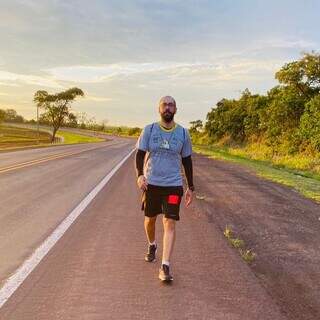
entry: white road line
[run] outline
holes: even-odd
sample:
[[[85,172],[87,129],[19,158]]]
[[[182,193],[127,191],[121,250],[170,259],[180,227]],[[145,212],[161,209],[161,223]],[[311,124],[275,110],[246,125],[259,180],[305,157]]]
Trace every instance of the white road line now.
[[[71,212],[59,225],[52,233],[16,271],[13,275],[8,278],[0,290],[0,309],[10,297],[17,289],[57,242],[59,240],[72,224],[85,209],[95,197],[122,165],[130,156],[134,151],[134,149],[118,163],[101,181]]]

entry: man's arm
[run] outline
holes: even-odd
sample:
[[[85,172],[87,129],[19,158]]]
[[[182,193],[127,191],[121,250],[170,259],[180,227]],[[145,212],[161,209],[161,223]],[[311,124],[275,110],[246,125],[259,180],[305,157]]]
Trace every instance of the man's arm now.
[[[190,135],[188,130],[187,129],[183,129],[185,133],[185,139],[183,144],[181,153],[182,161],[187,181],[188,187],[185,194],[185,203],[186,207],[190,207],[189,206],[192,202],[194,188],[193,181],[193,170],[191,157],[192,153],[192,148]]]
[[[182,158],[182,162],[184,169],[187,180],[188,188],[192,191],[194,191],[193,178],[193,171],[191,155],[190,156],[184,157]]]
[[[140,135],[136,144],[136,148],[137,150],[135,160],[136,173],[137,179],[137,183],[139,188],[144,191],[147,189],[147,185],[148,185],[146,177],[144,177],[143,172],[145,154],[149,149],[149,141],[153,124],[145,127],[142,131]]]
[[[136,174],[137,178],[142,175],[143,175],[144,158],[145,158],[146,151],[139,149],[138,149],[136,153],[135,160],[135,164]]]
[[[139,149],[138,149],[136,153],[135,162],[136,166],[136,170],[137,182],[139,188],[144,191],[147,189],[147,185],[148,185],[147,181],[143,174],[144,159],[145,157],[146,151]]]

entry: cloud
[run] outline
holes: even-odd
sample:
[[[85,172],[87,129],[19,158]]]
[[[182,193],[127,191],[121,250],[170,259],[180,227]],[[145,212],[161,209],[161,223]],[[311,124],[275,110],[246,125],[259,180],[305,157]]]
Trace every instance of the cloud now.
[[[63,86],[53,79],[49,77],[44,77],[33,75],[27,75],[14,73],[6,71],[1,71],[0,69],[0,80],[2,84],[7,85],[15,85],[25,83],[23,84],[35,85],[44,87],[55,88],[63,88]]]
[[[46,69],[45,71],[51,76],[54,81],[82,82],[85,83],[97,83],[106,81],[121,77],[128,78],[154,73],[167,79],[177,79],[204,76],[210,76],[222,80],[226,80],[235,77],[256,72],[274,71],[281,65],[282,61],[276,60],[261,60],[239,59],[234,62],[217,61],[216,63],[204,62],[193,63],[187,62],[164,62],[142,63],[120,63],[107,65],[93,66],[70,66]]]
[[[0,86],[15,87],[19,86],[15,83],[4,82],[0,82]]]
[[[100,83],[111,82],[115,80],[122,82],[122,85],[127,85],[129,81],[134,84],[136,88],[146,89],[169,84],[174,87],[181,86],[213,86],[211,85],[222,87],[227,81],[235,81],[260,79],[267,76],[272,78],[275,71],[279,69],[285,62],[281,59],[251,58],[226,56],[215,59],[213,63],[208,61],[200,62],[165,62],[161,61],[136,63],[132,62],[122,62],[105,65],[79,65],[42,69],[43,76],[33,75],[21,74],[0,70],[0,84],[7,86],[21,86],[24,84],[59,89],[74,85],[82,84],[95,85]],[[96,102],[108,102],[114,98],[101,96],[89,95],[86,99]]]
[[[317,43],[313,41],[310,41],[302,39],[290,39],[292,40],[286,39],[273,39],[271,40],[267,40],[263,42],[263,47],[278,48],[289,48],[306,49],[310,49],[318,47]]]
[[[48,72],[55,80],[77,82],[96,83],[108,80],[121,76],[126,77],[138,74],[157,72],[163,72],[185,67],[191,68],[199,66],[202,64],[197,64],[169,62],[153,62],[151,63],[120,63],[107,65],[91,66],[70,66],[45,69],[44,71]]]
[[[95,96],[89,95],[87,95],[85,96],[86,100],[97,102],[105,102],[114,101],[115,99],[109,97]]]

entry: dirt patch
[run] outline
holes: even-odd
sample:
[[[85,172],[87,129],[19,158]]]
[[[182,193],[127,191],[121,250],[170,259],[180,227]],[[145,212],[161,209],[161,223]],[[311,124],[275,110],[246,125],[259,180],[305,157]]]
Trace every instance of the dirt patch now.
[[[209,222],[219,226],[222,232],[228,224],[237,236],[245,241],[246,245],[256,253],[256,260],[249,266],[261,283],[279,306],[288,319],[303,320],[320,319],[320,253],[319,249],[320,237],[320,204],[305,198],[292,189],[257,177],[251,170],[236,164],[218,160],[214,160],[204,156],[196,154],[193,158],[194,164],[194,178],[197,189],[196,195],[204,196],[204,200],[196,200],[202,207]]]

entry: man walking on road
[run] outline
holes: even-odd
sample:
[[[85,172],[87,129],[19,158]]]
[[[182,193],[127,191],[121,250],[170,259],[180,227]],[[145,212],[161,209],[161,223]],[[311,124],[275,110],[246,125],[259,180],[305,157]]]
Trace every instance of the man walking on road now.
[[[183,164],[188,186],[184,196],[186,208],[192,201],[194,188],[193,183],[193,173],[191,156],[192,152],[191,140],[187,129],[174,122],[174,116],[177,110],[175,99],[170,96],[165,96],[160,99],[159,106],[160,121],[145,126],[136,144],[137,151],[135,161],[138,187],[143,191],[142,202],[142,209],[145,215],[144,225],[148,243],[148,251],[145,257],[146,262],[153,262],[156,258],[157,244],[155,238],[155,227],[156,219],[158,214],[164,214],[163,219],[163,226],[164,228],[162,262],[159,272],[159,279],[163,281],[171,281],[173,278],[170,272],[170,260],[174,245],[175,239],[175,223],[180,219],[179,214],[180,203],[183,196],[183,185],[181,171],[181,162]]]

